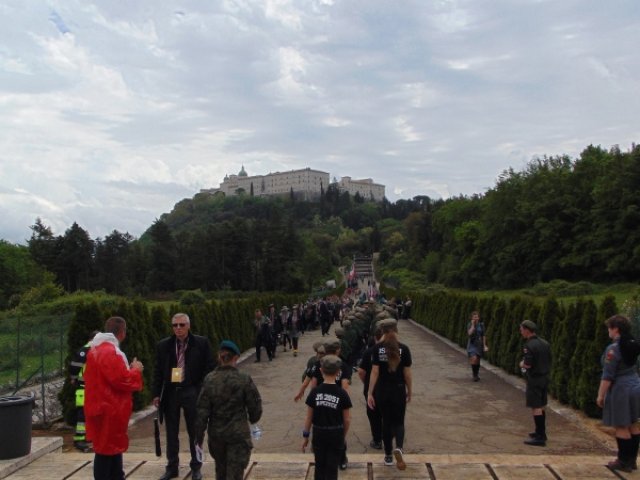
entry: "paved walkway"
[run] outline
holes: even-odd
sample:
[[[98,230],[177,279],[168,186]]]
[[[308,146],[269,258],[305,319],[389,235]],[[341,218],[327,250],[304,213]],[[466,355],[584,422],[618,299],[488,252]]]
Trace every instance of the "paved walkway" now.
[[[348,435],[349,468],[340,474],[341,479],[388,479],[393,478],[450,479],[528,479],[640,478],[638,473],[623,476],[612,472],[604,466],[612,456],[610,435],[598,428],[598,422],[586,419],[571,410],[552,403],[547,419],[549,442],[544,448],[523,445],[523,440],[534,425],[529,411],[524,406],[523,384],[520,379],[505,375],[489,366],[481,370],[481,382],[473,383],[464,352],[412,323],[400,321],[400,339],[411,347],[413,357],[414,397],[407,410],[405,451],[408,468],[403,472],[383,465],[381,452],[368,447],[370,437],[360,379],[355,374],[350,394],[354,403],[352,427]],[[303,402],[294,403],[293,398],[299,387],[304,364],[312,352],[311,344],[322,337],[317,330],[302,337],[300,354],[296,357],[280,348],[274,362],[253,363],[253,355],[245,354],[241,367],[251,374],[263,397],[264,413],[261,423],[264,432],[262,440],[256,442],[246,479],[313,478],[312,454],[300,454],[301,428],[305,411]],[[10,475],[10,479],[52,478],[91,478],[91,456],[77,453],[51,453]],[[149,417],[138,422],[130,429],[131,445],[125,457],[128,478],[158,478],[163,471],[164,461],[153,454],[152,425]],[[181,438],[182,462],[188,464],[187,441],[184,433]],[[208,461],[204,468],[205,478],[214,478],[213,466]],[[188,478],[188,467],[182,467],[180,476]]]

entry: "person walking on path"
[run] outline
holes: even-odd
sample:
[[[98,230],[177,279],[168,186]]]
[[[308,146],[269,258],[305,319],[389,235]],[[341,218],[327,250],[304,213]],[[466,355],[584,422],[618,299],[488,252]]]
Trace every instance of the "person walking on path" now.
[[[479,372],[481,359],[484,353],[488,351],[488,347],[486,341],[486,331],[484,323],[480,319],[479,313],[475,311],[471,313],[470,321],[467,326],[468,341],[467,346],[467,353],[469,358],[469,362],[471,366],[473,381],[479,381]]]
[[[274,355],[272,350],[273,346],[273,332],[268,317],[264,316],[261,309],[256,309],[254,313],[254,322],[256,334],[255,345],[256,353],[256,357],[255,361],[256,363],[261,361],[261,348],[264,347],[267,353],[269,361],[272,361]]]
[[[188,433],[191,458],[190,464],[192,480],[198,480],[202,478],[200,471],[202,464],[197,457],[194,444],[195,438],[196,403],[204,378],[215,366],[210,342],[206,337],[195,335],[190,332],[190,319],[186,313],[177,313],[170,319],[174,334],[158,342],[156,349],[156,358],[152,389],[153,403],[164,417],[166,428],[166,447],[167,464],[165,472],[159,480],[166,480],[179,476],[179,431],[180,413],[182,409]]]
[[[278,343],[283,331],[283,325],[281,319],[281,315],[276,312],[275,304],[269,304],[269,310],[266,316],[268,318],[269,324],[271,331],[270,340],[271,342],[269,347],[271,352],[272,358],[276,357]]]
[[[292,308],[291,314],[289,316],[287,320],[287,327],[286,329],[287,335],[292,343],[293,348],[293,352],[294,358],[298,353],[299,343],[299,339],[302,333],[303,326],[299,308],[296,303]]]
[[[123,459],[123,452],[127,451],[129,443],[127,432],[133,404],[131,392],[143,390],[142,372],[144,367],[135,357],[129,366],[126,356],[119,347],[126,337],[126,321],[121,317],[110,317],[105,324],[105,332],[96,334],[92,341],[87,358],[85,376],[85,407],[87,439],[91,441],[95,453],[93,471],[95,480],[124,480]]]
[[[292,340],[290,336],[290,321],[292,313],[289,310],[287,306],[283,306],[281,309],[279,322],[281,326],[281,341],[283,348],[283,352],[287,352],[287,344],[289,345],[289,349],[293,350]]]
[[[385,454],[384,465],[391,466],[395,457],[398,470],[404,470],[406,466],[403,457],[403,448],[405,432],[404,422],[407,403],[411,401],[412,387],[411,367],[412,363],[411,353],[408,346],[398,341],[397,321],[392,319],[379,320],[383,336],[374,351],[372,361],[373,365],[371,373],[367,399],[368,406],[372,409],[379,409],[382,419],[382,435]],[[396,442],[396,448],[392,449],[394,437]]]
[[[196,437],[198,445],[202,446],[205,430],[207,431],[209,451],[214,459],[217,480],[242,480],[249,461],[252,447],[249,425],[257,423],[262,415],[262,402],[260,394],[251,377],[237,368],[237,362],[241,353],[237,345],[229,340],[223,340],[219,347],[217,368],[206,376],[197,403]]]
[[[523,356],[519,365],[526,377],[526,406],[531,408],[536,431],[529,434],[529,438],[524,441],[525,444],[535,446],[545,446],[547,441],[546,428],[546,414],[545,410],[548,400],[548,394],[549,376],[551,368],[551,350],[548,343],[536,335],[537,326],[532,320],[524,320],[520,325],[521,336],[526,340],[523,350]]]
[[[373,365],[373,355],[378,343],[382,337],[382,329],[376,328],[374,335],[375,343],[365,350],[362,356],[358,370],[358,375],[363,383],[363,392],[365,399],[365,404],[367,399],[371,373]],[[382,419],[379,409],[370,408],[367,402],[366,410],[372,437],[369,447],[379,450],[382,449]]]
[[[615,428],[615,435],[618,448],[617,458],[608,463],[608,468],[629,472],[637,468],[637,459],[640,441],[640,428],[636,423],[640,415],[640,379],[637,372],[636,364],[640,349],[640,345],[631,334],[631,325],[629,319],[621,315],[614,315],[605,321],[612,343],[605,349],[602,359],[603,372],[600,383],[596,402],[599,407],[603,408],[603,424]]]
[[[338,383],[337,377],[342,367],[342,360],[337,355],[326,355],[321,361],[320,369],[324,380],[321,384],[311,390],[306,399],[307,411],[302,434],[303,438],[302,449],[304,453],[309,442],[309,438],[313,432],[312,443],[315,461],[314,480],[336,480],[338,476],[338,465],[342,462],[344,440],[350,425],[350,410],[352,406],[351,400],[348,394]]]

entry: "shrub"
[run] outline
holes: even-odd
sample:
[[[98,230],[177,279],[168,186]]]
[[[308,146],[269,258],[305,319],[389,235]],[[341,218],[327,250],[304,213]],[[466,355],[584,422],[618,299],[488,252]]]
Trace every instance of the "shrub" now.
[[[179,300],[180,304],[188,306],[189,305],[203,305],[206,301],[205,296],[200,289],[194,290],[186,291],[181,295]]]

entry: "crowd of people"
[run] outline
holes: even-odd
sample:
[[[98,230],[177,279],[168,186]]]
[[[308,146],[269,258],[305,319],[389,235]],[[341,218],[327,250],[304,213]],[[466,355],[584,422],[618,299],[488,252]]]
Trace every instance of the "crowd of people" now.
[[[255,309],[256,362],[261,361],[261,348],[265,349],[271,361],[279,347],[297,357],[304,332],[320,329],[322,340],[312,344],[315,354],[309,359],[293,401],[304,400],[307,410],[303,423],[302,451],[311,443],[315,458],[315,479],[336,479],[339,470],[348,468],[346,435],[350,427],[353,404],[350,388],[353,372],[361,379],[371,435],[370,448],[384,450],[383,463],[404,470],[405,413],[412,396],[412,359],[410,346],[400,341],[398,324],[406,307],[371,297],[364,301],[352,293],[278,308],[272,304],[262,314],[262,309]],[[262,414],[262,403],[259,391],[249,375],[236,367],[241,351],[232,340],[224,340],[218,346],[216,359],[209,339],[191,333],[189,316],[178,312],[171,319],[173,334],[157,343],[154,371],[151,390],[160,421],[165,423],[167,464],[161,480],[178,477],[179,471],[179,423],[183,415],[189,440],[191,479],[202,479],[202,448],[206,431],[208,448],[215,462],[216,479],[241,479],[248,464],[252,447],[249,425],[258,422]],[[76,433],[77,447],[84,451],[94,450],[94,479],[124,479],[122,455],[128,448],[127,426],[132,406],[131,393],[142,389],[142,364],[135,358],[130,364],[119,346],[126,337],[126,321],[119,316],[106,320],[104,332],[96,332],[74,359],[69,369],[83,402]],[[640,430],[636,423],[640,415],[640,380],[636,367],[640,346],[631,334],[631,324],[625,316],[615,315],[606,321],[611,342],[602,356],[603,373],[596,403],[602,407],[604,424],[615,428],[619,456],[608,465],[611,469],[629,472],[637,468]],[[526,319],[518,326],[524,342],[520,367],[526,379],[526,406],[531,409],[535,430],[524,440],[527,445],[546,446],[546,412],[551,359],[550,343],[537,336],[537,324]],[[478,312],[473,311],[466,328],[468,337],[467,350],[473,381],[479,381],[480,360],[489,349],[486,337],[486,328]]]

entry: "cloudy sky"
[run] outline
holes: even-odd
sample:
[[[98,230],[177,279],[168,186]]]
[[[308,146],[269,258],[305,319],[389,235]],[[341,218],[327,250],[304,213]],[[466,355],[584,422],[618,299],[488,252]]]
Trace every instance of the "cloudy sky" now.
[[[237,173],[243,164],[250,176],[307,167],[329,172],[332,177],[372,178],[385,186],[389,201],[426,194],[434,198],[486,192],[505,168],[521,169],[535,156],[566,154],[575,157],[589,144],[628,149],[639,140],[640,99],[640,2],[633,0],[320,0],[44,1],[0,0],[0,239],[24,243],[37,216],[58,235],[76,221],[96,239],[116,229],[137,236],[177,202],[205,188],[217,187],[226,173]]]

